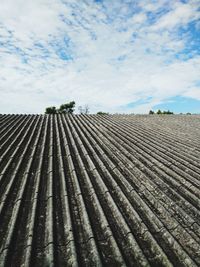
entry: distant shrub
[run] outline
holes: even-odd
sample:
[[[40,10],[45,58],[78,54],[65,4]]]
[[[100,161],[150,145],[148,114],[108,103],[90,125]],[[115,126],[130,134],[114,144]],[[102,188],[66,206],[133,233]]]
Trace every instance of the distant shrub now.
[[[108,115],[110,113],[100,111],[96,113],[99,115]]]
[[[45,111],[45,114],[56,114],[57,112],[56,107],[54,106],[50,107],[47,107]]]
[[[160,108],[157,112],[158,115],[163,115],[161,114],[165,115],[169,115],[174,114],[173,112],[168,110],[166,111],[161,111]]]
[[[64,104],[62,104],[58,110],[58,113],[73,113],[74,112],[75,102],[74,101]]]
[[[162,114],[170,114],[168,115],[174,114],[174,113],[168,110],[169,111],[163,111]]]
[[[154,113],[153,109],[152,111],[151,109],[149,112],[149,115],[153,115]]]
[[[75,106],[75,102],[74,101],[70,101],[72,102],[66,103],[61,105],[59,109],[55,109],[57,108],[55,106],[49,107],[46,108],[45,113],[46,114],[50,114],[65,113],[73,113],[74,111]]]

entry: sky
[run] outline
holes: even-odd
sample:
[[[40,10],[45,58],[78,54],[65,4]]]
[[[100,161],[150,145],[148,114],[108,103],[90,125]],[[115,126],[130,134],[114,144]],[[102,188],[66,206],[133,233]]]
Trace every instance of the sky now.
[[[200,0],[148,0],[33,0],[0,0],[0,113],[43,113],[47,106],[56,106],[74,100],[77,108],[88,104],[91,113],[102,111],[113,113],[148,113],[150,109],[169,109],[177,113],[184,112],[200,113]]]

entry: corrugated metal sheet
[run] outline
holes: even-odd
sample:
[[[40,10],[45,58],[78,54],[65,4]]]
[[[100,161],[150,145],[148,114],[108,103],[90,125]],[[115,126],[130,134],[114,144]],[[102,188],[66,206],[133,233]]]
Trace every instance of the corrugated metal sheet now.
[[[0,115],[0,266],[128,266],[200,266],[200,116],[145,116],[123,115],[104,116],[92,115]]]

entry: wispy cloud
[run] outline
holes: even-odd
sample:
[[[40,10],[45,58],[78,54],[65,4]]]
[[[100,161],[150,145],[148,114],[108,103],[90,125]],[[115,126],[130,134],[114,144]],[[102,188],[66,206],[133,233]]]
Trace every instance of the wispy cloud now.
[[[102,110],[113,112],[145,112],[168,99],[177,95],[200,99],[200,55],[199,44],[200,40],[198,36],[200,16],[200,1],[143,1],[117,0],[109,1],[45,0],[26,1],[22,0],[1,0],[0,16],[0,100],[1,112],[34,113],[41,113],[46,106],[59,104],[69,100],[75,100],[78,105],[89,104],[91,112]],[[134,107],[129,103],[135,103]]]

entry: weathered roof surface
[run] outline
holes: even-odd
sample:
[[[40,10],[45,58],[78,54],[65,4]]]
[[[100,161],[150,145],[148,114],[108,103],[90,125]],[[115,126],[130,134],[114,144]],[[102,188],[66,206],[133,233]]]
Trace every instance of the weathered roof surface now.
[[[122,266],[200,266],[200,116],[160,116],[108,115],[104,116],[92,115],[48,116],[40,115],[0,115],[0,266]]]

